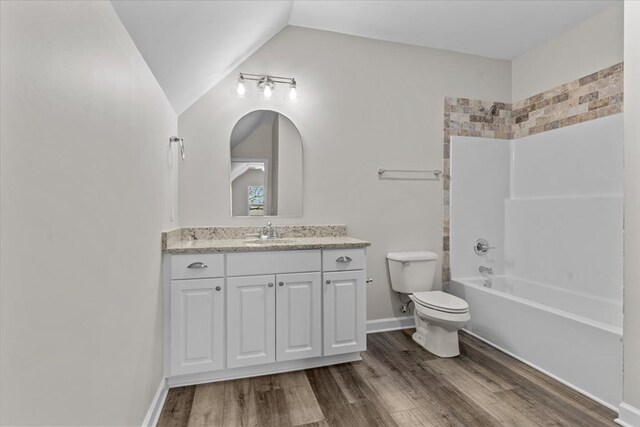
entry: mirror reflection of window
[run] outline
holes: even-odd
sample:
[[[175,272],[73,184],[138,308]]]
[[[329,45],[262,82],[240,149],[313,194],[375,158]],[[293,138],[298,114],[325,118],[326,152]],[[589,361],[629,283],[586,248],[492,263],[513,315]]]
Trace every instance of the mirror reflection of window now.
[[[264,186],[249,186],[248,191],[248,208],[249,216],[264,216],[264,210],[265,190]]]
[[[295,126],[288,118],[274,111],[260,110],[248,114],[239,120],[232,132],[230,140],[230,168],[231,212],[232,216],[301,216],[302,210],[302,144],[299,132]]]

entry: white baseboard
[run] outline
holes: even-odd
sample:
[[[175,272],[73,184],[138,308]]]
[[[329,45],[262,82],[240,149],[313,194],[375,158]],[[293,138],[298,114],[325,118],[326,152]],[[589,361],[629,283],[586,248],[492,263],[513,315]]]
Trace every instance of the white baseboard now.
[[[167,396],[168,390],[167,382],[164,377],[161,381],[142,424],[143,427],[155,427],[157,423]]]
[[[623,402],[619,406],[619,416],[615,421],[616,423],[625,427],[640,427],[640,409],[634,407],[630,405]]]
[[[379,319],[371,320],[367,321],[367,333],[374,333],[388,331],[411,328],[415,327],[414,316],[405,316],[403,317],[399,317]]]

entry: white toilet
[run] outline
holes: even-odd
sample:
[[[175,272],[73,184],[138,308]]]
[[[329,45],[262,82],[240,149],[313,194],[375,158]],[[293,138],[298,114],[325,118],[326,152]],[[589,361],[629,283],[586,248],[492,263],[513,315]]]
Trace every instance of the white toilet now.
[[[467,302],[455,296],[439,291],[433,291],[433,282],[438,261],[438,257],[436,253],[426,251],[396,252],[386,254],[393,291],[409,294],[415,305],[414,312],[416,331],[412,338],[430,352],[441,357],[454,357],[459,355],[458,330],[464,327],[470,319],[469,308]]]

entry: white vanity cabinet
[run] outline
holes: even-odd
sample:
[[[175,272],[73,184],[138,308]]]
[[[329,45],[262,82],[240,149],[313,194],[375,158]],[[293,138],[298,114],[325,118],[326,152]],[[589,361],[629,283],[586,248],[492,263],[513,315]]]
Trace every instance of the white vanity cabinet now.
[[[366,284],[365,271],[335,272],[324,273],[323,277],[325,281],[324,300],[324,355],[330,355],[348,353],[366,350],[366,297],[365,288]]]
[[[170,280],[170,332],[169,367],[171,375],[188,374],[197,372],[218,370],[224,367],[224,308],[225,302],[224,277],[199,278],[205,276],[223,276],[222,263],[223,255],[211,255],[195,258],[190,255],[179,255],[172,258],[172,276],[179,279]],[[197,278],[187,280],[182,278],[190,275]]]
[[[165,258],[168,279],[166,311],[170,315],[165,324],[167,344],[165,354],[169,360],[165,365],[170,386],[235,378],[360,360],[359,352],[366,349],[366,250],[362,248],[339,250],[300,250],[177,255],[168,254]]]
[[[293,360],[321,356],[322,352],[322,295],[321,272],[301,273],[283,274],[277,276],[276,315],[276,344],[278,361]]]
[[[323,253],[323,280],[324,284],[323,307],[324,339],[324,355],[332,355],[356,352],[366,350],[366,273],[364,269],[366,262],[365,253],[362,249],[328,250]]]
[[[275,295],[275,275],[261,275],[263,276],[233,277],[227,279],[228,289],[227,306],[228,310],[227,319],[227,367],[232,368],[275,362],[275,318],[276,314]]]
[[[272,275],[233,277],[228,278],[227,307],[227,367],[232,368],[319,356],[322,354],[321,293],[320,272],[314,273],[296,273]]]
[[[227,280],[228,286],[227,311],[227,368],[233,368],[317,356],[321,356],[321,263],[322,255],[320,250],[235,253],[227,253]]]

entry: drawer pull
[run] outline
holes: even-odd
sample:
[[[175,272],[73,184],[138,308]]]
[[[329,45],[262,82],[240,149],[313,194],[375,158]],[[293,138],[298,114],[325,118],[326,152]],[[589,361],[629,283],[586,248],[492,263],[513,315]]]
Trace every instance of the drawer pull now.
[[[338,258],[337,257],[336,262],[343,263],[347,263],[352,261],[352,258],[347,256],[342,256]]]
[[[195,262],[188,265],[187,268],[192,269],[201,269],[208,268],[208,265],[207,265],[202,262]]]
[[[280,281],[282,282],[279,282],[279,286],[282,286],[280,287],[284,286],[284,282]]]
[[[274,284],[270,282],[269,284],[268,282],[268,287],[270,287],[270,288],[274,286]]]
[[[331,280],[326,280],[326,284],[328,285],[331,284]]]
[[[220,286],[216,286],[215,289],[217,291],[221,291],[221,287]]]
[[[366,283],[372,283],[374,281],[373,278],[366,278]]]

